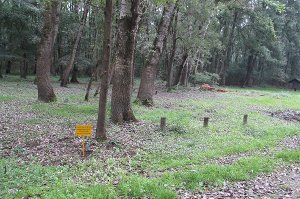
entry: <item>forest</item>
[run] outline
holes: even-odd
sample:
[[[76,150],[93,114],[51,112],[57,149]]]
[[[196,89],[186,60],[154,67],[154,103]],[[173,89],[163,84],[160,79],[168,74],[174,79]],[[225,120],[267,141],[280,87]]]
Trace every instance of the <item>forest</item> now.
[[[300,193],[300,77],[300,0],[0,0],[0,198],[300,198]],[[88,131],[80,134],[81,127]]]

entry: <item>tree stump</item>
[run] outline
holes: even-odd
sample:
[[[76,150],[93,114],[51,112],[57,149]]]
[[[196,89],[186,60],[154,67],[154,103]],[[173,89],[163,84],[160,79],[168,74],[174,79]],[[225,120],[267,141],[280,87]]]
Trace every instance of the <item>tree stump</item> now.
[[[166,127],[166,118],[165,117],[161,117],[160,126],[161,131],[165,131]]]
[[[204,117],[204,121],[203,125],[204,127],[208,127],[209,119],[209,117]]]
[[[248,121],[248,115],[244,115],[243,120],[243,125],[246,125]]]

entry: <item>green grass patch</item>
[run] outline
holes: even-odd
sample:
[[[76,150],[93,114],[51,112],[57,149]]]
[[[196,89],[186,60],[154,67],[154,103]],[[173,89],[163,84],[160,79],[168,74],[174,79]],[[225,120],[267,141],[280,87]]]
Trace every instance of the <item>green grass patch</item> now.
[[[262,173],[270,172],[276,167],[276,162],[270,158],[266,157],[250,157],[248,158],[243,158],[232,164],[223,166],[214,164],[201,166],[193,170],[185,171],[181,171],[173,173],[167,173],[161,178],[166,182],[171,185],[182,186],[190,190],[197,190],[201,189],[203,185],[222,185],[226,181],[230,181],[232,182],[237,181],[248,180]]]
[[[78,121],[84,121],[88,119],[97,115],[98,110],[96,106],[88,104],[71,104],[51,103],[48,104],[42,103],[37,102],[32,105],[32,109],[39,112],[48,114],[51,116],[55,116],[72,119],[76,119]]]
[[[14,97],[12,96],[0,96],[0,102],[6,102],[11,101],[17,98]]]
[[[297,150],[286,150],[282,151],[277,154],[276,153],[276,157],[281,159],[287,162],[295,162],[300,163],[300,149],[295,149]]]
[[[47,191],[48,187],[52,187],[55,184],[64,176],[67,171],[67,168],[58,166],[54,167],[37,165],[31,164],[27,165],[20,163],[18,163],[14,160],[0,159],[0,169],[1,167],[0,176],[0,196],[7,198],[12,198],[27,195],[33,196],[38,194],[42,194],[42,191]]]
[[[92,181],[88,182],[83,178],[81,182],[75,182],[73,179],[78,173],[72,169],[65,166],[55,166],[57,167],[36,165],[32,164],[28,165],[11,160],[0,159],[1,170],[0,177],[1,182],[0,187],[0,197],[9,198],[37,197],[40,198],[118,198],[122,197],[129,198],[143,198],[147,197],[154,198],[177,198],[175,188],[182,187],[192,191],[202,189],[204,185],[220,185],[225,181],[238,181],[250,179],[260,174],[272,171],[275,167],[276,163],[273,159],[266,157],[250,157],[241,159],[230,165],[223,166],[214,164],[206,165],[200,165],[193,169],[187,169],[176,172],[166,172],[161,177],[153,178],[148,178],[136,175],[125,175],[117,177],[120,179],[116,185],[109,184],[98,184]],[[97,172],[102,168],[98,168],[92,172]],[[8,169],[4,171],[5,166]]]

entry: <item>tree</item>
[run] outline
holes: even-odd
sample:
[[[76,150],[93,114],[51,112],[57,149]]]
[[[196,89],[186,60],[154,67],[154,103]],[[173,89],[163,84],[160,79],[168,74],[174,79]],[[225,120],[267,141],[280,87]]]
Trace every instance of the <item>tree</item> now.
[[[0,78],[3,78],[2,71],[2,62],[0,62]]]
[[[135,44],[136,36],[140,19],[141,5],[141,0],[121,0],[120,9],[120,17],[118,21],[118,29],[116,43],[116,50],[115,67],[114,72],[111,104],[112,108],[112,121],[116,123],[121,123],[125,121],[137,121],[133,113],[131,106],[132,75],[133,61],[135,48]]]
[[[111,40],[112,24],[112,20],[113,4],[112,0],[106,0],[105,13],[104,31],[103,40],[103,53],[102,66],[103,64],[102,72],[101,85],[100,90],[99,105],[98,116],[96,134],[96,138],[106,139],[106,130],[105,128],[106,112],[107,96],[109,84],[109,77],[111,69],[110,61],[111,51]]]
[[[70,72],[72,71],[74,64],[76,54],[79,44],[83,31],[84,27],[86,23],[88,12],[90,8],[91,2],[93,0],[86,0],[83,13],[80,24],[77,34],[76,38],[71,54],[70,60],[68,65],[64,71],[61,81],[61,86],[65,87],[68,83]],[[77,72],[76,70],[75,72]],[[77,68],[76,69],[77,71]]]
[[[153,102],[153,95],[154,83],[156,75],[157,67],[159,63],[160,59],[160,57],[163,51],[163,47],[165,39],[168,33],[168,30],[172,20],[171,20],[173,15],[175,11],[175,5],[173,2],[169,2],[164,8],[160,23],[158,27],[157,35],[154,41],[153,45],[153,49],[152,49],[144,67],[142,71],[141,81],[137,98],[144,104],[147,105],[151,105]]]
[[[32,66],[34,62],[36,49],[39,39],[41,23],[41,4],[37,4],[36,1],[7,0],[0,3],[0,27],[1,25],[0,34],[0,60],[7,62],[7,68],[6,72],[9,74],[11,71],[12,65],[15,66],[18,62],[19,66],[19,73],[21,78],[26,78],[31,63]]]
[[[60,0],[52,0],[46,3],[46,8],[44,14],[44,21],[41,38],[40,44],[38,49],[37,68],[36,74],[37,76],[38,98],[40,101],[47,102],[52,102],[56,100],[56,96],[55,96],[51,82],[50,76],[51,60],[53,52],[53,48],[56,37],[58,31],[61,2]]]

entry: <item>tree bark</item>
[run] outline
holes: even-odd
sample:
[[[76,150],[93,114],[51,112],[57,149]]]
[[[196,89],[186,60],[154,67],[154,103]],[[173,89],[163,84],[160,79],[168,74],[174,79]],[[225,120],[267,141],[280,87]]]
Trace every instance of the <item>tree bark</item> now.
[[[54,93],[50,78],[51,58],[53,53],[53,49],[54,43],[58,30],[59,19],[61,4],[61,0],[51,0],[47,5],[44,15],[44,24],[43,26],[41,40],[38,51],[37,66],[37,72],[36,70],[37,78],[38,96],[38,100],[45,102],[52,102],[56,100],[56,97]]]
[[[247,72],[245,77],[244,82],[242,87],[249,86],[250,81],[252,74],[255,64],[256,60],[256,55],[255,57],[254,52],[253,49],[250,53],[249,58],[248,56],[247,68]]]
[[[154,41],[152,50],[147,60],[145,65],[142,70],[142,72],[141,81],[137,98],[144,104],[147,105],[152,105],[153,103],[153,92],[157,66],[159,63],[161,54],[162,54],[164,42],[165,37],[167,36],[169,27],[171,23],[171,19],[175,10],[175,3],[172,2],[167,4],[164,8],[163,14],[159,25],[157,35]]]
[[[118,30],[116,44],[116,49],[115,67],[113,79],[112,98],[112,121],[115,123],[122,123],[125,121],[136,121],[131,106],[132,75],[133,59],[135,48],[135,43],[138,26],[140,20],[141,0],[121,0],[120,9],[120,18],[118,21]]]
[[[0,62],[0,78],[3,78],[2,71],[2,62]]]
[[[78,84],[79,83],[78,78],[78,71],[79,71],[77,66],[75,63],[72,73],[71,81],[69,82],[74,83]]]
[[[90,88],[91,90],[92,83],[94,79],[92,76],[89,81],[88,86],[86,91],[85,100],[86,101],[88,102],[89,100]]]
[[[189,63],[187,60],[183,67],[183,69],[181,73],[180,80],[180,85],[184,86],[186,87],[188,83],[189,66]]]
[[[64,71],[63,76],[61,80],[61,86],[63,87],[67,86],[69,78],[69,76],[73,68],[76,54],[80,41],[83,31],[84,27],[86,23],[87,16],[90,8],[91,2],[93,0],[86,0],[84,7],[84,9],[80,24],[79,29],[77,33],[76,39],[72,51],[70,61],[65,70]]]
[[[25,52],[23,55],[23,59],[21,64],[20,65],[20,77],[26,79],[28,71],[28,65],[27,56]]]
[[[10,74],[11,72],[11,67],[12,63],[9,59],[7,62],[6,69],[6,74]]]
[[[182,58],[182,62],[180,66],[179,67],[177,72],[173,83],[172,82],[172,86],[174,86],[178,85],[178,84],[180,80],[181,75],[184,68],[187,60],[188,58],[188,53],[184,53]]]
[[[172,49],[171,53],[170,58],[168,61],[167,72],[167,88],[170,89],[171,89],[173,80],[173,67],[174,61],[177,45],[177,33],[178,15],[178,7],[176,10],[174,25],[173,29],[172,42]]]
[[[106,113],[107,99],[109,84],[109,76],[111,68],[110,60],[111,54],[111,42],[112,22],[113,4],[112,0],[106,0],[105,15],[104,29],[103,42],[103,54],[102,63],[103,69],[102,67],[103,76],[101,79],[100,93],[99,102],[98,118],[97,123],[96,134],[96,138],[99,138],[103,140],[107,139],[106,132],[105,122],[106,120]]]

